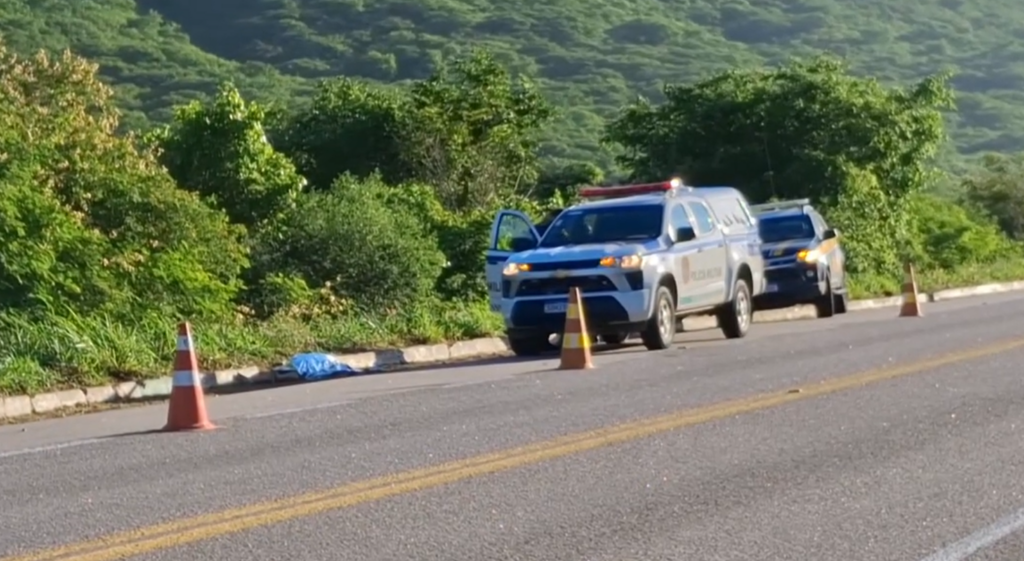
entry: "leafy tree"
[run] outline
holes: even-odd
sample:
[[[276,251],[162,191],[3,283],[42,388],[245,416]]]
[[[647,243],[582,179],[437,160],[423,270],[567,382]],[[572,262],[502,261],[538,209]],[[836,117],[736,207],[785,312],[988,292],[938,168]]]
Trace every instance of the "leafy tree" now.
[[[111,270],[95,265],[104,261],[111,252],[102,235],[88,229],[52,197],[38,188],[35,182],[39,167],[24,168],[25,164],[4,165],[0,171],[0,240],[3,244],[3,260],[0,269],[0,297],[8,309],[53,309],[65,306],[81,309],[99,309],[109,302],[123,302],[125,295],[118,290]]]
[[[515,79],[499,64],[483,51],[453,61],[427,79],[413,84],[408,95],[386,92],[345,78],[321,84],[310,106],[297,113],[279,142],[318,188],[323,188],[344,172],[363,178],[377,173],[388,184],[421,183],[434,185],[445,208],[466,209],[492,204],[504,193],[527,192],[535,183],[541,169],[536,149],[538,134],[553,112],[529,80]]]
[[[384,180],[390,183],[399,183],[409,178],[412,174],[405,162],[403,149],[411,121],[408,100],[396,91],[377,88],[346,77],[322,82],[318,87],[310,105],[298,113],[285,124],[282,137],[278,144],[297,164],[300,171],[308,179],[314,189],[327,190],[339,176],[348,173],[357,177],[367,177],[379,172]]]
[[[412,104],[417,116],[406,147],[408,160],[417,180],[436,186],[442,201],[447,207],[464,209],[492,203],[504,192],[523,192],[536,182],[540,169],[536,152],[538,131],[552,117],[552,110],[531,82],[522,77],[515,79],[489,55],[482,51],[475,51],[469,56],[457,59],[426,80],[412,85]]]
[[[1024,154],[1008,155],[993,155],[985,156],[982,162],[982,169],[966,178],[963,184],[965,196],[968,202],[983,210],[995,218],[1003,232],[1012,238],[1018,240],[1024,240]]]
[[[538,179],[536,187],[531,194],[539,198],[550,198],[557,194],[565,196],[572,195],[571,190],[583,186],[592,185],[600,185],[605,179],[605,174],[600,168],[590,162],[574,162],[560,166],[550,166],[541,173]]]
[[[159,144],[161,161],[180,185],[199,194],[214,207],[224,210],[233,222],[246,226],[254,226],[272,218],[291,207],[305,184],[305,179],[297,173],[291,161],[273,148],[267,139],[263,124],[267,111],[255,102],[247,103],[235,87],[225,84],[212,102],[206,104],[196,101],[179,108],[171,125],[154,132],[149,139]]]
[[[0,275],[0,288],[10,304],[40,311],[103,310],[124,314],[144,309],[195,316],[225,313],[238,287],[237,275],[246,262],[244,250],[222,214],[207,208],[192,195],[179,190],[150,153],[137,151],[133,138],[115,135],[119,122],[107,88],[97,79],[95,66],[67,52],[56,58],[43,53],[23,60],[0,47],[0,185],[0,246],[5,248]]]
[[[812,197],[852,236],[851,266],[854,270],[880,267],[894,272],[901,240],[907,241],[906,200],[936,178],[931,159],[945,138],[942,112],[951,107],[952,97],[944,75],[931,76],[908,88],[886,88],[875,80],[853,77],[843,62],[826,56],[769,70],[738,70],[725,72],[691,86],[668,86],[665,90],[666,102],[658,107],[642,99],[627,108],[608,128],[606,139],[626,149],[619,161],[633,172],[634,178],[652,180],[678,175],[695,185],[734,185],[754,200]],[[857,251],[858,242],[885,245]]]

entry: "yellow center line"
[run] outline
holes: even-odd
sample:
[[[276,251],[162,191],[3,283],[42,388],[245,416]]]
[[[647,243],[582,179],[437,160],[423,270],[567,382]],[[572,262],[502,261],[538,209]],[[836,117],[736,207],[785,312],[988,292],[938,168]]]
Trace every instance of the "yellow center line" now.
[[[183,531],[193,528],[261,514],[265,512],[304,505],[377,488],[401,484],[408,481],[500,460],[512,455],[528,453],[535,449],[543,449],[551,446],[554,441],[546,441],[512,449],[445,463],[434,466],[352,483],[338,487],[249,505],[117,533],[87,541],[53,548],[27,555],[2,558],[0,561],[38,561],[53,560],[88,551],[134,542]],[[572,434],[556,440],[567,443],[587,438],[589,434]]]
[[[856,388],[1024,347],[1024,338],[951,353],[938,357],[826,380],[796,392],[769,393],[727,401],[712,405],[571,435],[529,445],[341,486],[336,488],[188,518],[24,555],[4,558],[0,561],[55,561],[59,559],[72,559],[76,561],[113,561],[180,546],[380,500],[543,462],[656,435],[662,433]]]

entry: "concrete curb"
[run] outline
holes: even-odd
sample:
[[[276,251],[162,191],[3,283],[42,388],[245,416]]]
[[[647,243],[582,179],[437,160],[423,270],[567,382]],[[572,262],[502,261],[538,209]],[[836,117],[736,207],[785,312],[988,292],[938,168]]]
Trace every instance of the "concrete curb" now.
[[[117,402],[125,402],[166,398],[171,394],[171,376],[150,380],[125,382],[114,385],[60,391],[34,395],[0,397],[0,419],[11,419],[37,414],[51,413],[60,409]],[[451,361],[500,356],[510,352],[506,339],[495,337],[455,342],[450,344],[420,345],[406,348],[340,355],[335,355],[338,360],[364,373],[370,373],[396,369],[407,366],[436,364]],[[280,367],[269,371],[254,366],[204,373],[202,380],[204,389],[243,389],[247,386],[260,387],[297,378],[288,370]],[[1024,281],[1017,281],[943,290],[932,293],[922,293],[925,301],[934,302],[959,298],[1024,290]],[[813,306],[799,306],[778,310],[756,312],[754,318],[755,324],[816,318]],[[899,306],[902,300],[900,296],[895,297],[850,301],[848,311],[860,311]],[[708,316],[685,318],[683,325],[685,332],[718,327],[716,318]]]

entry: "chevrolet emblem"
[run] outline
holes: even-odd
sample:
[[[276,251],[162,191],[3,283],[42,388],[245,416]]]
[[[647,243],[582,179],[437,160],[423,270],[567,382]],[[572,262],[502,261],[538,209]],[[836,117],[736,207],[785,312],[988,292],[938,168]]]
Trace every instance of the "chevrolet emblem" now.
[[[785,249],[786,248],[779,248],[775,249],[772,255],[778,257],[776,256],[780,256],[784,253]]]
[[[557,278],[561,279],[566,278],[570,275],[570,272],[566,270],[556,270],[554,273],[554,277]]]

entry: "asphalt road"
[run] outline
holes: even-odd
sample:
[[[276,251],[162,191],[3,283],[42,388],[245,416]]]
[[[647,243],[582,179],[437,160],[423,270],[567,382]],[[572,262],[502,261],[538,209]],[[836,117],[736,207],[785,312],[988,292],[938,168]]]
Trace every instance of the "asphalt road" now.
[[[928,305],[925,317],[897,319],[893,308],[824,320],[755,325],[745,341],[722,341],[717,331],[684,334],[678,348],[656,354],[633,348],[597,354],[593,372],[558,372],[553,361],[502,361],[355,378],[210,399],[209,405],[220,430],[198,434],[146,434],[161,425],[166,411],[154,406],[0,428],[0,561],[104,561],[130,558],[153,561],[518,560],[528,561],[735,560],[866,561],[1021,561],[1024,551],[1024,296],[992,296]]]

